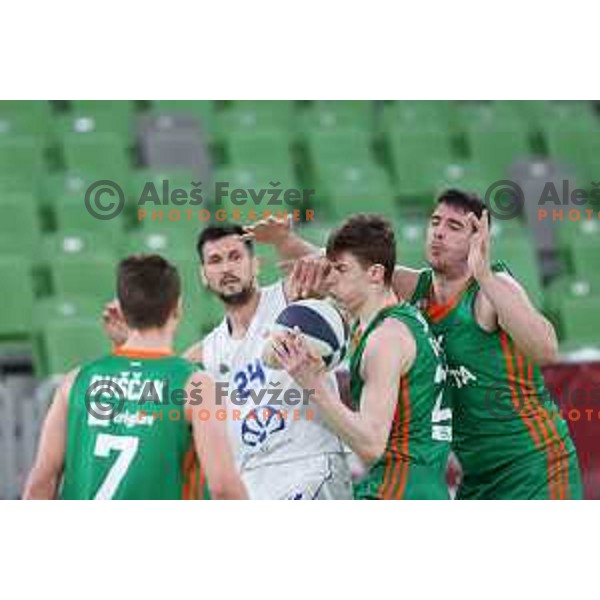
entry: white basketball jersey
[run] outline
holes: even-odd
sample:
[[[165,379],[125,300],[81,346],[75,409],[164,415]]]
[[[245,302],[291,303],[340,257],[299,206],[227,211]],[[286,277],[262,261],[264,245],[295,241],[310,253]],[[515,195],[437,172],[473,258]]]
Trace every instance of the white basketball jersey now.
[[[287,304],[282,282],[262,288],[258,307],[244,338],[239,340],[232,339],[226,318],[202,342],[203,363],[208,372],[212,375],[220,388],[220,397],[227,400],[230,429],[236,459],[241,470],[255,468],[269,464],[289,461],[330,452],[345,452],[342,443],[320,420],[317,407],[310,400],[307,392],[297,385],[285,371],[268,369],[261,360],[266,338],[277,317]],[[333,389],[337,392],[337,383],[334,375],[330,373],[329,377]]]

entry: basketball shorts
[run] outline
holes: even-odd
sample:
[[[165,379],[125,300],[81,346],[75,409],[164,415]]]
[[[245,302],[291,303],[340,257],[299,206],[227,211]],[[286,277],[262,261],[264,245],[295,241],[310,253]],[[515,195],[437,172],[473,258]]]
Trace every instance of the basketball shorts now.
[[[350,469],[347,462],[347,455],[343,453],[329,453],[315,456],[262,466],[242,472],[242,478],[246,486],[251,499],[318,500],[352,499],[352,485]]]

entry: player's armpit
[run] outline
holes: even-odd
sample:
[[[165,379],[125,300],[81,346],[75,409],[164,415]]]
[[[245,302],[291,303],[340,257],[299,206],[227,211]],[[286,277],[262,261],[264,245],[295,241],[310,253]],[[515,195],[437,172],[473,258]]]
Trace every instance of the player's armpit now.
[[[416,342],[407,327],[395,319],[387,319],[378,329],[368,341],[362,363],[362,375],[364,382],[360,403],[360,412],[365,422],[369,426],[371,442],[367,452],[362,453],[361,458],[367,462],[372,462],[381,456],[385,450],[398,400],[401,377],[411,368],[416,356]]]
[[[45,419],[41,432],[38,450],[34,465],[28,476],[23,495],[24,499],[55,499],[63,470],[66,445],[68,406],[68,401],[70,390],[78,371],[77,369],[67,374],[57,389]]]
[[[187,393],[188,403],[186,407],[186,413],[191,422],[196,453],[206,475],[212,499],[247,499],[247,493],[237,470],[232,450],[229,443],[227,427],[227,407],[225,402],[218,402],[215,381],[205,372],[197,372],[190,379],[187,386]],[[202,402],[191,400],[198,397],[198,390]]]

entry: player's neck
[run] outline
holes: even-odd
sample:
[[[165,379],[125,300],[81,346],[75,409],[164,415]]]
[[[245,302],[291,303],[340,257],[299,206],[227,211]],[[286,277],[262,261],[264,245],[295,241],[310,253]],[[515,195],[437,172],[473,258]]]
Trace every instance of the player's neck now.
[[[230,334],[233,339],[242,339],[246,334],[258,307],[260,301],[261,293],[260,289],[256,289],[247,302],[240,305],[232,305],[226,306],[226,318],[228,323]]]
[[[145,350],[172,351],[173,343],[173,333],[170,331],[164,331],[154,330],[147,332],[142,332],[134,330],[130,334],[125,344],[119,347],[119,351],[138,350]]]
[[[386,307],[395,305],[399,303],[399,301],[397,297],[390,288],[368,298],[356,313],[359,320],[360,326],[364,329],[377,314]]]
[[[433,281],[433,295],[436,302],[442,304],[448,303],[466,288],[471,278],[468,271],[463,270],[459,272],[448,272],[444,273],[434,272]]]

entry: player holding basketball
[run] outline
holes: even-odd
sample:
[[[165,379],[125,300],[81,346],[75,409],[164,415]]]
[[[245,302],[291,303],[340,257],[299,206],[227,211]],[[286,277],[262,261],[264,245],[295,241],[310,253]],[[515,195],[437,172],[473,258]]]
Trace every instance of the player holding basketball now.
[[[367,475],[354,489],[356,499],[445,499],[449,498],[445,477],[451,434],[451,409],[443,405],[445,370],[440,353],[424,319],[414,307],[406,303],[399,304],[391,286],[395,262],[395,239],[390,224],[379,216],[359,215],[349,219],[330,236],[327,245],[327,258],[332,266],[328,281],[329,293],[342,304],[355,320],[350,368],[352,399],[356,410],[348,409],[326,386],[322,361],[311,353],[301,335],[290,333],[280,335],[273,348],[281,363],[301,386],[315,391],[312,400],[320,409],[326,423],[341,436],[368,467]]]
[[[254,253],[254,242],[242,227],[232,224],[208,225],[200,234],[197,245],[201,276],[208,289],[219,297],[224,306],[225,319],[201,341],[186,352],[186,358],[205,367],[218,383],[221,406],[229,408],[230,434],[237,462],[251,499],[351,499],[351,477],[346,458],[347,452],[339,438],[323,424],[317,409],[309,403],[306,395],[284,371],[266,368],[262,358],[267,336],[279,314],[297,295],[291,278],[267,287],[258,286],[259,263]],[[337,384],[333,373],[327,379],[332,394],[337,395]],[[264,226],[260,224],[252,230],[260,236]],[[300,400],[292,398],[295,389]]]
[[[111,355],[85,364],[69,373],[57,390],[42,429],[37,457],[25,487],[24,498],[29,499],[52,499],[58,496],[64,499],[163,499],[196,498],[196,458],[202,460],[212,498],[246,499],[246,491],[237,473],[224,419],[199,419],[199,410],[205,410],[214,415],[218,409],[214,381],[207,373],[198,371],[192,363],[173,355],[171,348],[181,310],[179,276],[175,268],[159,256],[131,256],[120,263],[117,278],[118,299],[129,333],[127,341]],[[164,397],[164,390],[187,392],[176,404]],[[101,389],[107,390],[102,398],[98,399]],[[109,407],[106,413],[99,406]],[[200,391],[201,403],[196,402]]]
[[[450,189],[439,197],[427,230],[426,255],[431,268],[420,271],[397,266],[393,278],[393,288],[399,297],[407,298],[422,309],[435,335],[444,348],[450,372],[449,384],[453,406],[453,449],[461,463],[464,476],[456,497],[466,499],[543,499],[582,498],[582,489],[577,455],[566,424],[557,414],[556,407],[544,384],[539,365],[555,360],[558,345],[553,327],[532,305],[526,293],[502,262],[491,265],[489,223],[483,202],[476,196]],[[280,223],[268,223],[277,235],[271,240],[285,258],[296,259],[307,254],[307,245]],[[313,287],[313,281],[300,282],[301,293],[307,293]]]

